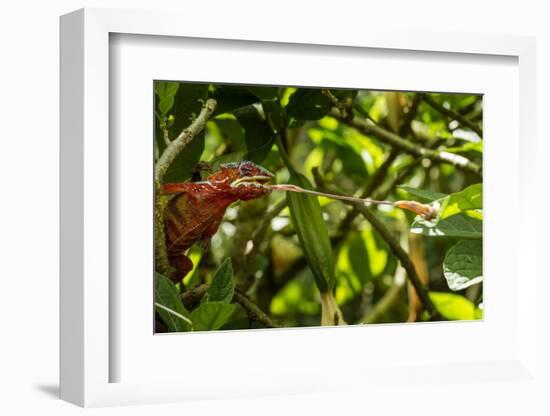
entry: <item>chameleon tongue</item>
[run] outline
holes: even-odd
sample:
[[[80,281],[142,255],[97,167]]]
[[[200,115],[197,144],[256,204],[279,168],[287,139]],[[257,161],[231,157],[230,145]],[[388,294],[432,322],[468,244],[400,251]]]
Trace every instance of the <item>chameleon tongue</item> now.
[[[411,211],[421,216],[427,220],[432,220],[437,216],[438,212],[437,208],[426,204],[422,204],[416,201],[399,201],[377,200],[369,198],[363,198],[365,199],[349,196],[332,194],[305,189],[295,185],[287,184],[280,184],[278,185],[268,185],[266,186],[273,190],[278,190],[309,194],[310,195],[327,197],[332,199],[349,201],[362,203],[365,205],[375,204],[380,205],[388,205]]]

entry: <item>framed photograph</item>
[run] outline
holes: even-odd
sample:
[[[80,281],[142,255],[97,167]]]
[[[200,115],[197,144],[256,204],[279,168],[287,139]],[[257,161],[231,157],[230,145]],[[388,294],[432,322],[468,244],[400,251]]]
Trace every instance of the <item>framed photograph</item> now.
[[[304,35],[296,29],[280,32],[269,24],[238,35],[228,23],[209,29],[173,14],[84,9],[61,17],[61,398],[82,406],[173,402],[199,399],[348,391],[381,391],[397,383],[403,389],[458,383],[541,383],[536,376],[536,305],[537,269],[531,244],[535,241],[536,219],[528,210],[533,197],[534,151],[534,40],[530,38],[462,33],[395,32],[372,26],[362,38],[352,29],[329,36],[319,28]],[[508,227],[511,214],[519,227]]]

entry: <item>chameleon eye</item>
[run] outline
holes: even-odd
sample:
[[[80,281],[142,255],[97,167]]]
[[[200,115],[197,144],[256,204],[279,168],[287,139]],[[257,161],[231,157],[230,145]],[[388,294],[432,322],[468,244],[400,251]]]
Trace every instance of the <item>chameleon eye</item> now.
[[[245,175],[249,175],[252,171],[252,167],[248,164],[244,164],[240,166],[240,170],[239,168],[241,174],[247,176]]]

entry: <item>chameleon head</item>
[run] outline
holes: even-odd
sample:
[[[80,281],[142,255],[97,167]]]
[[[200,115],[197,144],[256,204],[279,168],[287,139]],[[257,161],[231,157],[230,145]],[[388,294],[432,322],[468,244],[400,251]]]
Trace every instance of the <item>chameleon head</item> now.
[[[234,196],[242,200],[248,200],[262,197],[268,195],[272,190],[268,187],[264,186],[268,181],[272,179],[274,175],[264,168],[250,161],[243,161],[241,162],[224,164],[220,166],[220,172],[229,182],[230,188]]]

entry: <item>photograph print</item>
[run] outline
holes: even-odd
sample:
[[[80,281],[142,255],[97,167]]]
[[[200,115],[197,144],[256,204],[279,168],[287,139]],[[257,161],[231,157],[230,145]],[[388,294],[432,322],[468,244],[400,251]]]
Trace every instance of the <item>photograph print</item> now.
[[[153,84],[155,100],[151,105],[154,122],[153,144],[155,199],[154,215],[155,237],[154,305],[155,333],[240,330],[351,325],[398,324],[433,321],[483,320],[482,245],[483,203],[482,167],[483,163],[483,98],[481,94],[341,89],[322,87],[243,85],[157,80]]]

